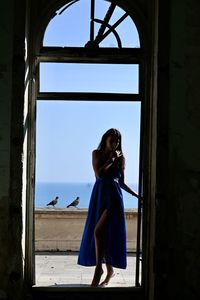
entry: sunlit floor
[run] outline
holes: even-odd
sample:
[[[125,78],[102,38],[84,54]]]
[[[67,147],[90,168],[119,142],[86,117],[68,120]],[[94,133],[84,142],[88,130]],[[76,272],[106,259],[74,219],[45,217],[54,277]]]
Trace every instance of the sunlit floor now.
[[[78,252],[36,252],[35,254],[36,282],[36,286],[51,286],[76,287],[89,286],[92,280],[95,267],[86,267],[78,265],[77,262]],[[127,254],[127,269],[120,269],[114,268],[115,272],[115,276],[111,280],[108,287],[129,287],[135,285],[135,265],[136,261],[135,254]],[[102,276],[101,281],[105,278],[106,274],[106,267],[103,263],[104,274]]]

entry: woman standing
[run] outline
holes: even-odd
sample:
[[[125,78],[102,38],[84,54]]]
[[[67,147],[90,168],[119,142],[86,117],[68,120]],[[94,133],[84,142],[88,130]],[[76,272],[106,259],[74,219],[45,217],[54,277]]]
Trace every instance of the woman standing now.
[[[102,273],[103,275],[102,263],[106,263],[107,274],[104,280],[100,285],[107,285],[111,277],[114,277],[114,272],[113,267],[125,269],[127,265],[126,250],[126,233],[124,209],[123,198],[121,188],[136,197],[139,197],[132,189],[125,184],[124,179],[125,159],[123,155],[121,144],[121,134],[117,129],[111,128],[103,135],[100,143],[97,149],[92,151],[92,160],[93,168],[95,173],[96,181],[93,188],[90,200],[87,217],[84,229],[77,263],[86,266],[96,266],[91,286],[98,286]]]

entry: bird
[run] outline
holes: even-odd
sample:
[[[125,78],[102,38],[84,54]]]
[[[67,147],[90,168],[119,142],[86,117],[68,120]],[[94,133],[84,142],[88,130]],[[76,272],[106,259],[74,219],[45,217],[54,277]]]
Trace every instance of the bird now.
[[[72,206],[76,207],[79,203],[80,202],[80,198],[78,196],[76,199],[67,206],[67,208],[71,206]]]
[[[56,198],[47,204],[47,206],[50,205],[54,206],[53,207],[57,204],[58,200],[59,197],[57,196]]]

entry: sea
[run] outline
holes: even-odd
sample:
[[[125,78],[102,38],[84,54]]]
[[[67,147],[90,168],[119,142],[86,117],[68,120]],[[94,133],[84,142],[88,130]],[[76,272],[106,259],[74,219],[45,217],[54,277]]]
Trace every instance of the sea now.
[[[64,183],[63,182],[59,183],[55,182],[36,182],[35,189],[35,208],[41,208],[50,207],[46,205],[51,201],[57,196],[59,197],[58,202],[56,206],[58,208],[64,208],[68,205],[74,200],[78,197],[81,199],[77,207],[80,208],[88,208],[89,206],[90,198],[94,183],[89,182],[87,183],[68,182]],[[123,196],[124,208],[137,208],[138,204],[137,198],[131,195],[122,189]],[[138,184],[127,184],[136,192],[138,191]]]

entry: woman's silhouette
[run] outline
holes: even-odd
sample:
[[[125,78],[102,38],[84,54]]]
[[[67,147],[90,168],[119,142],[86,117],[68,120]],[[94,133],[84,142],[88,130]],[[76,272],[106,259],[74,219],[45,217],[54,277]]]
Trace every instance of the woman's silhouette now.
[[[125,184],[124,179],[125,159],[122,151],[121,142],[121,134],[117,129],[111,128],[103,135],[100,143],[97,149],[92,151],[92,163],[96,178],[96,181],[93,188],[91,196],[85,225],[82,238],[78,260],[78,264],[86,266],[96,266],[91,286],[98,286],[102,273],[103,275],[102,263],[106,263],[107,274],[104,280],[100,285],[107,285],[111,277],[114,277],[114,272],[113,267],[125,269],[127,265],[126,252],[126,233],[123,198],[121,188],[136,197],[139,197],[132,189]]]

